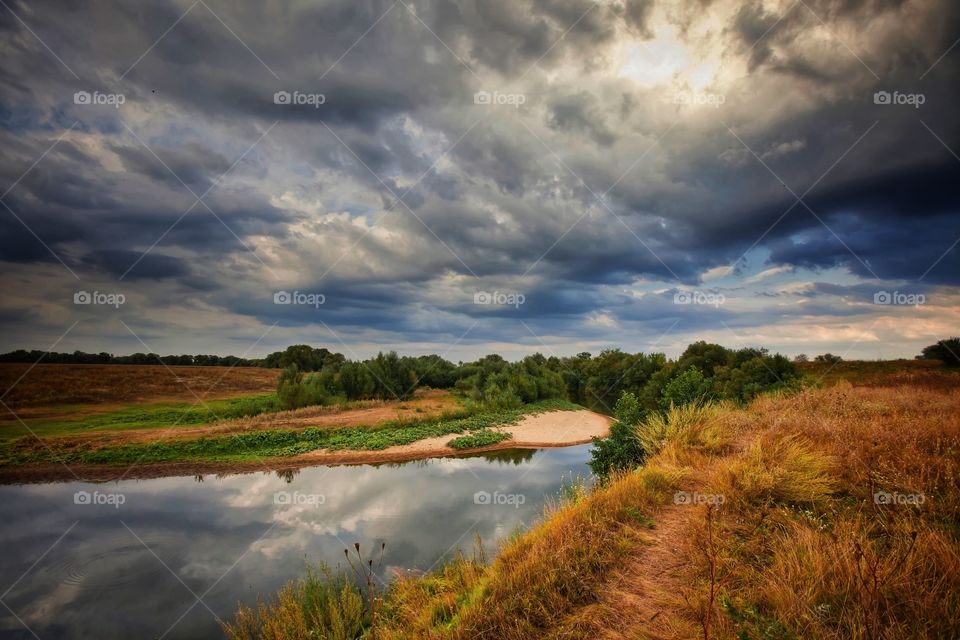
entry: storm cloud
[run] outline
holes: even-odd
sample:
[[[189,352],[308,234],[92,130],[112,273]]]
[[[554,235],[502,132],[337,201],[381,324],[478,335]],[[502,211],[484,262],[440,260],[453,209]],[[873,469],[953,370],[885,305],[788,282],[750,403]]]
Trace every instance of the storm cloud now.
[[[960,126],[957,116],[960,8],[948,0],[763,2],[376,0],[303,4],[280,2],[40,2],[8,2],[0,14],[3,95],[0,99],[0,257],[3,267],[0,349],[47,348],[62,336],[57,350],[245,353],[259,355],[296,341],[321,344],[355,357],[394,347],[404,353],[439,352],[457,360],[496,350],[512,357],[535,351],[563,354],[609,347],[676,352],[695,339],[764,346],[790,353],[834,351],[853,357],[914,356],[921,347],[958,330]],[[78,290],[125,293],[122,309],[72,304]],[[277,304],[277,292],[322,293],[323,304]],[[923,304],[886,304],[878,292],[922,293]]]

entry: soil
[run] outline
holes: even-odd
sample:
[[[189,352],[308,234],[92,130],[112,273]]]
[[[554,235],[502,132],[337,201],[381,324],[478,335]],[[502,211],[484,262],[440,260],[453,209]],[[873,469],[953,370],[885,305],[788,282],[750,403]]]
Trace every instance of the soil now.
[[[466,450],[455,450],[445,444],[455,436],[425,439],[408,445],[397,446],[378,451],[317,451],[289,458],[272,458],[240,463],[194,462],[167,463],[122,467],[99,465],[38,465],[0,470],[0,484],[18,484],[60,481],[108,482],[123,479],[195,475],[223,475],[258,472],[290,473],[304,467],[326,465],[388,463],[430,458],[461,456],[506,449],[563,447],[590,442],[592,437],[604,437],[609,433],[610,417],[590,411],[557,411],[528,416],[518,423],[499,428],[511,434],[511,439],[489,446]]]

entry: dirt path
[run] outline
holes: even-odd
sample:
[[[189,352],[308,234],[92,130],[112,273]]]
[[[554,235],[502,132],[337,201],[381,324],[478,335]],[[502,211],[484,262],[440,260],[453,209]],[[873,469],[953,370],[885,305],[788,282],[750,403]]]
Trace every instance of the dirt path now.
[[[659,508],[652,518],[653,526],[645,543],[645,547],[626,561],[623,569],[613,576],[604,590],[601,605],[607,619],[617,623],[603,625],[596,636],[605,640],[678,640],[702,636],[702,628],[688,620],[684,623],[679,616],[666,614],[675,613],[678,608],[689,608],[690,604],[684,601],[684,594],[689,592],[690,578],[688,574],[692,560],[691,554],[703,552],[691,543],[694,531],[706,531],[706,507],[687,504],[676,504],[671,502]],[[716,466],[734,456],[741,455],[757,434],[745,430],[734,435],[730,451],[697,470],[684,484],[684,490],[691,493],[703,489],[704,481]]]
[[[654,526],[646,543],[648,547],[628,561],[624,569],[611,583],[604,593],[602,606],[612,615],[622,621],[627,620],[627,624],[605,627],[599,638],[606,640],[664,639],[685,637],[683,633],[666,625],[669,617],[662,614],[677,606],[677,598],[685,583],[679,573],[687,563],[686,553],[681,544],[687,527],[690,508],[683,505],[669,505],[662,508],[654,517]],[[635,635],[638,628],[644,631],[642,636]]]

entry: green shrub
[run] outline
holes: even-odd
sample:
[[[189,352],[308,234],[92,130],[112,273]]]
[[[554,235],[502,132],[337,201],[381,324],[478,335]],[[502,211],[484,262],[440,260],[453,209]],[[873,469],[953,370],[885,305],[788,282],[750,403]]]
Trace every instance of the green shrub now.
[[[625,391],[616,403],[615,410],[616,420],[611,427],[610,435],[606,438],[594,438],[589,465],[593,473],[599,477],[606,478],[613,472],[627,470],[642,464],[647,455],[636,433],[637,424],[643,419],[644,413],[635,394]]]
[[[511,438],[511,434],[501,431],[497,431],[490,429],[482,429],[473,433],[455,438],[451,440],[447,443],[449,447],[456,449],[469,449],[487,446],[507,440]]]

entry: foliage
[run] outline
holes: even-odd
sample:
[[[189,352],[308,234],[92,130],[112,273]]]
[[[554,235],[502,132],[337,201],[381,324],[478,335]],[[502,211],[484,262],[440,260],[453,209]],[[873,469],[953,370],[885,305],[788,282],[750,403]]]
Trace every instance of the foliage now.
[[[114,445],[108,444],[90,448],[62,447],[53,439],[43,448],[28,442],[29,448],[12,445],[0,447],[0,467],[31,463],[54,462],[96,464],[122,464],[185,461],[239,461],[272,457],[297,455],[317,450],[381,450],[393,446],[409,444],[427,438],[469,433],[516,423],[525,416],[547,411],[580,409],[577,405],[555,399],[531,404],[512,410],[482,411],[465,409],[440,416],[413,421],[396,421],[380,423],[371,427],[317,428],[313,427],[297,430],[263,430],[211,436],[187,440],[165,440]]]
[[[463,367],[465,375],[457,382],[456,389],[475,402],[492,409],[507,409],[547,399],[566,399],[566,388],[562,376],[547,366],[545,358],[540,354],[535,354],[515,363],[510,363],[496,355],[488,356]]]
[[[841,362],[843,359],[842,357],[828,352],[828,353],[823,354],[815,356],[814,361],[818,363],[833,364]]]
[[[663,388],[660,403],[660,409],[665,412],[674,407],[681,407],[689,404],[702,405],[714,399],[715,395],[713,391],[711,380],[705,377],[699,368],[692,366],[681,373],[668,382]]]
[[[460,436],[451,440],[447,443],[449,447],[456,449],[472,449],[492,445],[510,439],[510,433],[501,431],[495,431],[491,429],[481,429],[468,435]]]
[[[644,413],[637,398],[633,393],[625,392],[616,403],[615,412],[616,420],[611,426],[608,438],[593,438],[593,448],[591,452],[591,459],[588,463],[594,475],[604,478],[615,472],[630,469],[642,463],[646,456],[644,448],[636,433],[636,427],[643,418]]]
[[[288,583],[271,602],[260,600],[256,609],[240,605],[234,623],[221,623],[228,640],[287,640],[291,638],[323,638],[327,640],[354,640],[362,637],[364,630],[370,623],[369,613],[365,609],[363,594],[344,572],[334,572],[321,563],[317,568],[309,567],[305,577]]]
[[[926,347],[922,350],[922,354],[923,358],[928,359],[941,360],[947,367],[960,367],[960,338],[956,337],[941,340],[934,344]]]
[[[126,356],[115,356],[107,352],[93,353],[78,351],[67,353],[20,349],[0,355],[0,363],[34,363],[41,362],[49,364],[103,364],[148,365],[164,364],[170,366],[215,366],[244,367],[261,366],[257,359],[250,359],[233,356],[205,355],[169,355],[163,356],[153,353],[136,353]]]

